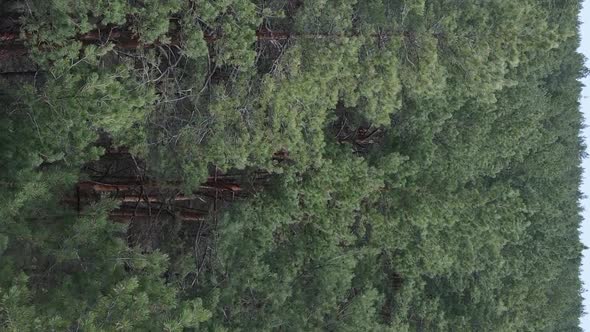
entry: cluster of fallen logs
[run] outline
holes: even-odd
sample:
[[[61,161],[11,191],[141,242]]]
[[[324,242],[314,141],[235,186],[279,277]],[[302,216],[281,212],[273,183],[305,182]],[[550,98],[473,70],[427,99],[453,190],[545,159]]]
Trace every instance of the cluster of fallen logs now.
[[[135,220],[148,220],[160,217],[162,213],[173,216],[185,222],[204,220],[211,212],[215,212],[221,203],[243,198],[247,195],[239,181],[240,176],[223,174],[210,177],[194,191],[190,194],[181,193],[177,188],[180,183],[157,183],[153,181],[128,178],[112,178],[107,181],[88,180],[79,182],[76,187],[76,199],[69,199],[69,203],[74,203],[79,211],[86,205],[103,197],[108,197],[120,203],[119,208],[111,212],[110,216],[113,221],[124,222]],[[268,173],[260,172],[253,176],[252,181],[260,181],[270,177]]]
[[[188,193],[181,191],[182,183],[178,181],[153,180],[146,173],[146,167],[141,160],[137,160],[125,149],[119,149],[107,148],[106,153],[97,161],[87,164],[83,170],[88,179],[76,183],[75,194],[68,197],[65,201],[79,212],[86,206],[105,197],[112,199],[119,203],[119,207],[110,213],[112,221],[125,222],[136,220],[147,221],[154,220],[164,217],[172,217],[182,221],[189,222],[204,220],[207,216],[233,201],[245,198],[252,194],[252,190],[258,190],[271,175],[265,171],[243,172],[223,173],[215,167],[211,171],[211,176],[194,190]]]

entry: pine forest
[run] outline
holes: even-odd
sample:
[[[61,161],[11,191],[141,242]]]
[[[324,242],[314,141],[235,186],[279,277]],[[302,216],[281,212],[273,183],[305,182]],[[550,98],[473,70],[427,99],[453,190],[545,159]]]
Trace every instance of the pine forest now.
[[[0,331],[293,331],[376,332],[431,331],[581,331],[582,300],[581,263],[581,162],[585,155],[580,107],[581,79],[588,73],[578,49],[580,0],[0,0]]]

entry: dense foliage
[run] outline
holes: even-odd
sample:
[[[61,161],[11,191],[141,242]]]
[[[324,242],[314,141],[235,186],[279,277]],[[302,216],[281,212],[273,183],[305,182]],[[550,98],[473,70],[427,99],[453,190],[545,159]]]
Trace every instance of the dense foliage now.
[[[6,13],[18,17],[20,38],[38,69],[34,78],[22,81],[0,78],[0,313],[0,329],[10,331],[206,330],[224,331],[577,331],[582,310],[579,270],[583,246],[579,240],[581,160],[585,154],[580,132],[583,120],[579,110],[580,80],[586,73],[581,55],[577,53],[579,1],[492,0],[488,1],[366,0],[281,1],[277,0],[32,0],[8,2]],[[133,227],[108,220],[119,201],[110,196],[76,209],[68,203],[77,182],[89,178],[86,166],[114,148],[124,149],[146,164],[147,177],[190,196],[214,172],[240,172],[246,180],[258,171],[270,175],[264,184],[217,210],[204,223],[182,224],[173,218],[154,219],[156,241],[139,241]]]

